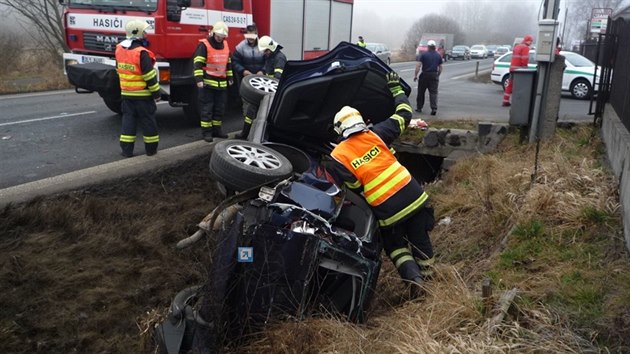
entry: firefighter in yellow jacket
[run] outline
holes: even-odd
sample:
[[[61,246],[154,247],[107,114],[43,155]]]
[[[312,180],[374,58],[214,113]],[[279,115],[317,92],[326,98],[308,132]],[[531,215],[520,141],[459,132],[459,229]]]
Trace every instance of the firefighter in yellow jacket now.
[[[154,67],[156,56],[147,48],[146,31],[150,26],[147,22],[140,20],[131,20],[125,25],[126,39],[117,45],[115,53],[120,84],[122,101],[121,105],[122,115],[122,131],[120,137],[121,154],[125,157],[132,157],[135,143],[137,125],[141,126],[145,147],[145,153],[150,156],[157,153],[159,139],[157,123],[155,118],[156,102],[160,100],[160,88],[156,71]]]
[[[398,73],[392,72],[387,74],[388,86],[394,97],[395,113],[387,119],[368,129],[359,111],[349,106],[344,107],[334,116],[334,129],[344,139],[332,150],[331,155],[337,162],[333,167],[333,175],[351,189],[361,192],[378,219],[384,248],[403,279],[421,285],[426,278],[432,276],[434,259],[432,244],[428,232],[434,227],[434,213],[432,208],[428,207],[428,195],[404,166],[400,164],[388,147],[402,133],[412,117],[412,109],[406,96],[400,85]]]
[[[227,25],[223,21],[219,21],[214,24],[211,32],[207,38],[200,40],[195,52],[193,62],[195,79],[199,92],[202,138],[208,142],[213,142],[213,137],[228,138],[222,130],[222,121],[225,113],[228,91],[228,86],[233,84],[233,72],[231,66],[230,51],[228,43],[225,39],[229,30]]]

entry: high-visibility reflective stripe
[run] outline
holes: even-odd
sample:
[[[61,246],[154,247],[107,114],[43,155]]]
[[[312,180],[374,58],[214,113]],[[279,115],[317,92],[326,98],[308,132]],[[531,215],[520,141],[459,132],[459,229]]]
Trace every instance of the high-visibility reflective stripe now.
[[[142,78],[145,80],[143,81],[149,81],[151,79],[156,77],[157,75],[157,73],[155,69],[152,70],[143,75],[142,74]]]
[[[361,182],[357,180],[353,182],[345,182],[345,183],[349,188],[353,189],[357,189],[361,186]]]
[[[159,142],[159,136],[157,135],[155,136],[144,136],[143,139],[145,143],[152,143]]]
[[[279,68],[277,68],[273,71],[276,73],[283,73],[283,69]]]
[[[404,263],[408,261],[414,261],[413,257],[410,255],[405,255],[396,260],[395,263],[396,268],[398,268]]]
[[[252,124],[253,120],[250,118],[246,116],[245,116],[244,120],[245,124]]]
[[[361,116],[360,113],[356,112],[349,112],[349,113],[339,118],[338,122],[341,123],[342,123],[347,119],[354,116]]]
[[[119,76],[120,79],[136,81],[136,80],[140,80],[142,79],[142,75],[130,74],[126,74],[120,73]]]
[[[412,108],[409,104],[403,103],[397,104],[396,111],[400,110],[404,110],[410,112],[412,112]]]
[[[208,128],[212,127],[212,123],[207,121],[200,121],[200,126],[203,128]]]
[[[370,191],[369,194],[364,188],[364,193],[366,197],[367,202],[373,205],[376,200],[388,194],[392,195],[397,191],[392,191],[393,187],[401,182],[406,179],[410,179],[411,177],[410,173],[405,169],[401,168],[397,174],[389,181],[378,188],[374,192]]]
[[[400,131],[403,132],[404,132],[405,128],[405,121],[403,117],[399,115],[395,114],[391,116],[390,119],[396,120],[399,126]]]
[[[428,198],[428,193],[424,192],[419,198],[399,212],[392,216],[388,218],[383,220],[379,220],[379,226],[388,226],[403,218],[411,212],[413,211],[423,204]]]
[[[197,63],[206,63],[206,58],[202,56],[197,56],[194,58],[194,62]]]
[[[126,135],[121,135],[120,138],[120,142],[133,143],[135,142],[136,136]]]
[[[159,83],[155,82],[157,83],[148,87],[149,91],[154,92],[160,91],[159,90],[160,86]]]
[[[389,167],[378,176],[371,181],[365,185],[364,189],[367,193],[368,192],[375,187],[380,184],[386,179],[390,178],[390,176],[396,172],[396,170],[400,169],[402,166],[398,161],[396,161]]]
[[[435,273],[434,272],[433,270],[429,268],[429,269],[420,270],[420,274],[425,277],[431,276]]]
[[[402,247],[404,248],[400,248],[396,249],[390,253],[389,257],[392,259],[396,258],[398,255],[403,254],[411,254],[408,248]]]
[[[122,96],[137,97],[147,97],[152,96],[151,92],[149,90],[133,91],[121,90],[121,94]]]
[[[417,263],[422,266],[430,266],[434,264],[435,262],[435,258],[434,257],[424,260],[419,258],[415,258]]]
[[[227,81],[220,81],[208,79],[203,79],[204,84],[205,84],[212,87],[216,87],[223,88],[227,87]]]
[[[216,120],[212,120],[212,125],[215,126],[221,126],[222,122],[223,121]]]

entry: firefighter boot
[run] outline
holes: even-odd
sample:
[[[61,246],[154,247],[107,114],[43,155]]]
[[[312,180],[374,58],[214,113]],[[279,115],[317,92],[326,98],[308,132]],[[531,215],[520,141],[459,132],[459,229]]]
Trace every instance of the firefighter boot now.
[[[212,136],[215,137],[220,138],[224,138],[222,139],[228,138],[228,135],[224,133],[223,132],[221,126],[222,125],[213,125],[212,130]]]
[[[241,139],[245,140],[247,139],[251,128],[251,124],[245,123],[244,124],[242,129],[243,130],[234,137],[237,139]]]

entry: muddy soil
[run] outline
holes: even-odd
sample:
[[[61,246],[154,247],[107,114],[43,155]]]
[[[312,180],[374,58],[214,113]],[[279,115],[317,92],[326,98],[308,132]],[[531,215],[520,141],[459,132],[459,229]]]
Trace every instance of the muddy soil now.
[[[221,199],[207,172],[208,160],[203,159],[135,178],[126,179],[57,196],[37,199],[23,205],[9,205],[0,211],[0,347],[1,353],[135,353],[154,351],[146,333],[148,319],[155,309],[167,309],[176,291],[202,282],[208,261],[208,249],[202,245],[191,250],[178,251],[174,244],[196,231],[196,225]]]

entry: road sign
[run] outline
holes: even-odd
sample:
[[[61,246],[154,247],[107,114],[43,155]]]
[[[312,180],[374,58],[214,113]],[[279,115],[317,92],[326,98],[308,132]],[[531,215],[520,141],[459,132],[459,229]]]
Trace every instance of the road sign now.
[[[592,8],[592,12],[591,19],[600,18],[606,18],[610,16],[612,16],[613,10],[612,8]]]
[[[608,17],[598,17],[600,18],[595,18],[591,19],[590,32],[595,34],[602,33],[606,33],[606,32]]]

